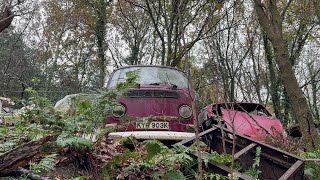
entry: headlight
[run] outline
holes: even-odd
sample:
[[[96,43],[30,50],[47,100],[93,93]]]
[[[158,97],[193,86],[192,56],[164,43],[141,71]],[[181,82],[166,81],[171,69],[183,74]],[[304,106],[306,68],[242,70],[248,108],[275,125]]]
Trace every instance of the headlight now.
[[[187,105],[182,105],[179,109],[179,113],[181,117],[186,118],[184,119],[191,117],[192,113],[192,112],[191,108]]]
[[[123,105],[119,104],[119,105],[114,106],[112,111],[112,115],[117,118],[119,118],[123,116],[124,116],[124,115],[126,111],[125,107]]]

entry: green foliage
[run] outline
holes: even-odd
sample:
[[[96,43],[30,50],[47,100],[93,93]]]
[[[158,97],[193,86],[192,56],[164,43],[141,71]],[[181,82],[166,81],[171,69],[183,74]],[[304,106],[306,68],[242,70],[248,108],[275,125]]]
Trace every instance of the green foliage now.
[[[56,154],[52,154],[52,155],[47,156],[44,158],[39,161],[41,162],[36,163],[32,163],[30,164],[31,168],[30,168],[34,173],[39,174],[43,172],[49,172],[55,170],[56,160],[55,161]]]
[[[120,169],[119,168],[124,166],[125,163],[126,165],[128,161],[132,161],[134,160],[141,159],[141,153],[133,151],[126,149],[122,154],[118,154],[114,156],[113,157],[110,161],[108,161],[102,170],[102,174],[101,175],[106,178],[106,177],[110,178],[117,175],[115,172],[116,169]],[[133,167],[137,168],[138,167],[145,167],[146,165],[140,164],[141,162],[139,162],[137,163],[128,165],[126,169],[126,171],[131,169],[135,169]],[[135,165],[138,164],[139,164],[141,165]]]
[[[86,177],[82,176],[78,176],[80,177],[75,177],[68,180],[86,180]]]
[[[140,70],[139,69],[135,70],[126,72],[126,80],[125,82],[121,82],[116,85],[116,88],[118,91],[123,93],[124,92],[129,88],[127,87],[133,86],[137,86],[139,85],[136,81],[139,77]]]
[[[148,170],[148,169],[152,168],[152,165],[148,163],[144,162],[137,162],[139,163],[135,163],[130,165],[126,168],[125,169],[126,171],[130,170],[134,170],[138,169],[144,171]]]
[[[63,117],[59,120],[60,124],[61,133],[57,139],[57,144],[63,147],[68,146],[74,147],[79,150],[83,150],[89,148],[94,144],[92,139],[87,137],[101,137],[105,134],[111,132],[115,130],[114,128],[99,128],[99,130],[96,130],[98,126],[106,121],[106,118],[111,111],[113,106],[116,105],[116,100],[118,96],[115,92],[109,91],[104,92],[100,92],[100,94],[84,94],[70,98],[71,104],[72,113],[67,113],[62,115]]]
[[[147,140],[145,141],[144,142],[145,148],[147,151],[147,161],[149,161],[157,155],[164,151],[165,151],[169,149],[160,142],[156,140]]]
[[[86,133],[93,133],[98,125],[103,123],[106,119],[107,115],[111,112],[113,106],[116,105],[116,98],[119,96],[114,92],[110,91],[106,91],[99,94],[91,94],[81,95],[71,98],[71,105],[73,112],[69,114],[65,114],[63,120],[65,126],[70,132],[83,134]]]
[[[73,147],[79,150],[83,150],[87,148],[91,148],[93,144],[93,142],[87,139],[75,136],[64,131],[58,136],[56,142],[58,146],[63,147]]]
[[[24,125],[26,124],[17,123],[14,127],[10,127],[0,126],[0,154],[4,153],[26,142],[38,140],[46,135],[48,132],[41,127],[41,126],[34,124]]]
[[[30,93],[31,97],[30,97],[28,102],[22,102],[25,106],[17,112],[16,111],[17,117],[22,117],[21,121],[20,122],[16,122],[16,125],[19,124],[22,126],[29,126],[33,124],[33,126],[37,126],[37,128],[42,129],[49,131],[54,130],[57,126],[61,125],[59,123],[59,118],[60,120],[59,114],[55,113],[54,109],[51,102],[46,98],[44,97],[40,97],[38,93],[34,90],[31,88],[27,88],[26,91]]]
[[[28,102],[24,102],[26,108],[18,112],[20,120],[15,122],[15,126],[11,127],[0,126],[0,154],[4,153],[18,146],[28,142],[37,140],[49,134],[53,135],[56,138],[54,143],[51,144],[52,148],[57,149],[56,147],[70,147],[71,150],[76,151],[82,151],[90,149],[95,144],[92,140],[84,137],[97,134],[103,136],[105,133],[113,131],[112,129],[101,129],[100,131],[96,131],[97,126],[105,121],[113,106],[116,102],[117,94],[109,91],[100,93],[99,95],[86,95],[87,99],[75,98],[71,99],[73,113],[61,113],[54,110],[50,102],[46,98],[40,97],[38,93],[32,89],[28,89],[28,92],[32,95]],[[48,156],[36,163],[31,163],[30,168],[33,172],[38,173],[54,170],[55,161],[53,156]]]
[[[158,180],[166,179],[167,180],[186,180],[186,178],[182,172],[178,170],[171,170],[167,172],[155,172],[152,176],[153,179]]]
[[[249,176],[253,177],[255,179],[259,179],[259,174],[262,172],[259,170],[258,169],[260,162],[261,151],[261,147],[257,147],[256,150],[256,152],[253,165],[247,170],[244,173]]]
[[[194,159],[189,155],[191,151],[191,149],[184,146],[180,144],[175,144],[173,147],[173,149],[175,153],[172,157],[168,159],[168,160],[170,164],[170,160],[173,164],[176,161],[181,162],[183,167],[187,168],[188,169],[193,165],[194,161]]]
[[[194,143],[190,146],[190,150],[195,151],[197,151],[197,148],[196,143]],[[207,147],[207,144],[201,141],[198,143],[200,144],[200,148],[204,148]]]
[[[147,140],[139,144],[136,144],[136,149],[133,151],[126,149],[123,154],[114,156],[111,161],[108,162],[103,171],[104,173],[104,177],[110,177],[111,179],[117,174],[110,174],[110,172],[118,171],[123,172],[128,172],[130,171],[135,172],[141,171],[154,179],[186,179],[184,175],[189,173],[183,170],[190,171],[190,166],[194,165],[193,158],[186,153],[190,152],[190,149],[181,145],[175,145],[171,150],[166,146],[160,142],[156,140]],[[126,167],[122,170],[117,169],[120,167]]]
[[[319,172],[320,166],[319,161],[317,162],[316,160],[320,159],[320,149],[313,149],[312,151],[304,152],[301,153],[300,156],[306,159],[311,159],[308,161],[306,161],[304,171],[305,175],[311,179],[316,179],[320,177],[320,170]],[[315,161],[312,161],[312,159],[315,159]]]
[[[48,134],[54,134],[57,138],[56,144],[62,147],[71,146],[79,150],[88,148],[93,145],[92,139],[88,140],[82,137],[91,135],[100,137],[106,133],[114,131],[114,129],[106,129],[100,128],[99,131],[95,131],[99,125],[106,121],[106,117],[109,115],[113,108],[117,104],[116,99],[122,94],[112,91],[99,91],[99,94],[81,94],[70,99],[72,113],[64,113],[56,112],[53,107],[51,102],[46,97],[41,97],[37,91],[32,88],[28,87],[24,90],[30,94],[29,101],[25,101],[21,102],[25,105],[24,109],[17,112],[18,116],[21,120],[15,122],[15,126],[12,128],[4,127],[0,126],[1,135],[0,136],[0,153],[4,153],[19,145],[32,140],[37,140]],[[138,78],[138,71],[134,71],[127,74],[128,78],[121,89],[121,91],[125,91],[126,88],[133,84],[136,78]],[[33,78],[31,81],[35,83],[39,82],[39,79]]]
[[[50,100],[44,97],[41,97],[38,93],[37,91],[32,88],[29,87],[24,90],[29,93],[30,93],[29,104],[34,104],[36,110],[40,110],[40,108],[44,108],[45,109],[41,109],[45,111],[46,110],[53,110],[53,108],[52,104]]]
[[[203,173],[204,179],[211,180],[229,180],[229,177],[218,174],[211,173],[205,172]]]
[[[232,161],[232,155],[228,154],[220,154],[215,151],[213,151],[209,153],[207,152],[204,153],[204,155],[208,156],[206,157],[208,158],[204,159],[204,162],[207,167],[209,161],[212,161],[218,163],[228,163]]]

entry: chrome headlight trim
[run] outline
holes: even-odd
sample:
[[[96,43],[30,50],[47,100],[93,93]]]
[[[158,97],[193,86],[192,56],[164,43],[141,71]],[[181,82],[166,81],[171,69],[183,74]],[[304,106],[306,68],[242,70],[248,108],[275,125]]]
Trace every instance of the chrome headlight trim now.
[[[182,118],[186,119],[191,117],[192,115],[192,110],[190,106],[186,105],[181,105],[183,106],[180,106],[179,110],[179,114]]]
[[[112,114],[114,117],[119,118],[124,116],[126,112],[126,109],[124,105],[120,104],[119,104],[117,105],[116,105],[113,107]]]

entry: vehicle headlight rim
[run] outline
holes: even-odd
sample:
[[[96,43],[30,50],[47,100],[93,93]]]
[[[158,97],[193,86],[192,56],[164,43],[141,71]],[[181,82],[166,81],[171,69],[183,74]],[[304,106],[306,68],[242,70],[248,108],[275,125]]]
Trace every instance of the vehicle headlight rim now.
[[[124,105],[122,104],[119,104],[115,105],[112,109],[112,113],[113,117],[118,118],[120,118],[124,116],[126,112],[126,109]],[[120,113],[120,115],[115,113],[116,108],[122,108],[122,112],[123,111],[121,115]]]
[[[179,114],[182,118],[187,119],[191,117],[192,115],[192,110],[190,106],[188,105],[183,105],[179,107]],[[183,115],[182,109],[184,108],[188,108],[189,111],[187,115]]]

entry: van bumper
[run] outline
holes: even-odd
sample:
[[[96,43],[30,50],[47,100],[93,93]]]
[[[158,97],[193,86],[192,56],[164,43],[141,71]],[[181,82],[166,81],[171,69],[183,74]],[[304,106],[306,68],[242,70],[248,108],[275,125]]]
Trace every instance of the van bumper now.
[[[166,131],[128,131],[126,132],[115,132],[109,133],[109,136],[112,137],[132,137],[136,139],[142,139],[146,140],[150,139],[165,140],[182,140],[196,136],[195,135],[195,133],[184,132]]]

